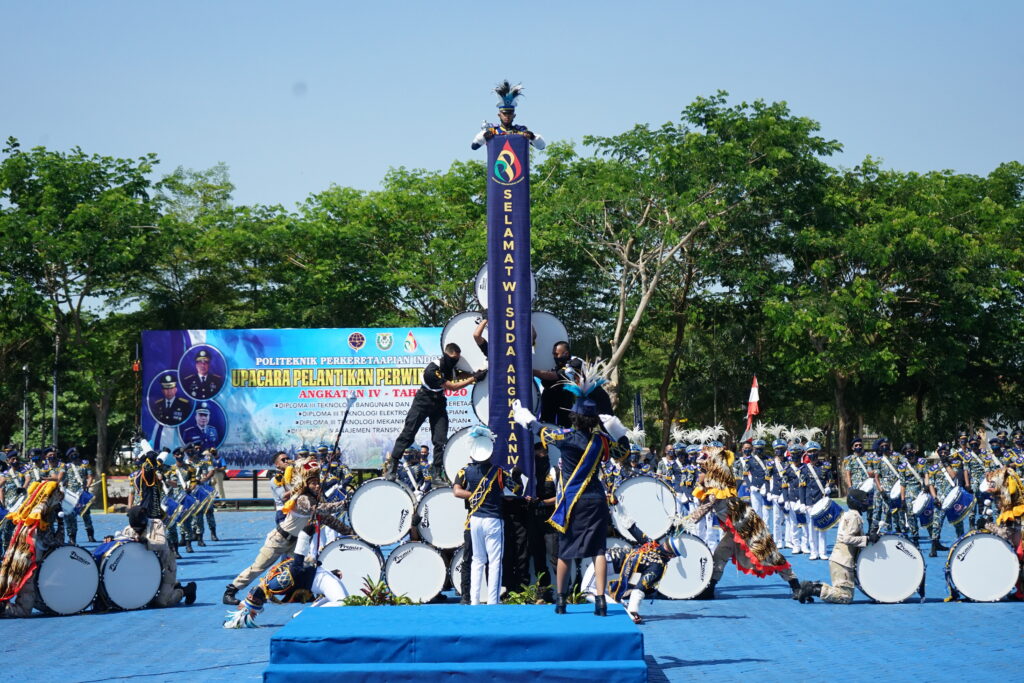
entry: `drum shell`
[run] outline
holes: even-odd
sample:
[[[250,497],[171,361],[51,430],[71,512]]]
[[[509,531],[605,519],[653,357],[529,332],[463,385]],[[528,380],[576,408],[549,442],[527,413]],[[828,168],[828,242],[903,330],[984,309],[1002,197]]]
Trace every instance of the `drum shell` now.
[[[375,546],[383,546],[398,542],[410,531],[416,507],[414,495],[402,484],[382,478],[374,478],[363,483],[353,495],[349,505],[349,522],[357,537]],[[387,493],[369,494],[373,489],[384,489]],[[380,504],[388,509],[378,509]],[[393,504],[396,509],[389,509]],[[375,498],[369,499],[372,494]]]
[[[159,593],[163,570],[156,552],[149,550],[143,542],[127,541],[110,549],[99,562],[100,579],[99,594],[101,602],[111,608],[126,611],[130,611],[145,608]],[[112,580],[117,572],[125,568],[125,561],[141,561],[140,566],[155,567],[155,575],[151,576],[154,585],[151,594],[146,590],[140,590],[144,595],[132,604],[119,604],[117,596],[111,596],[111,590],[116,584]],[[133,587],[139,586],[139,577],[126,575],[125,579],[131,582]],[[140,559],[126,560],[134,555]]]
[[[956,540],[951,546],[945,565],[945,575],[948,585],[953,587],[965,597],[976,602],[996,602],[1010,594],[1017,585],[1020,569],[1020,562],[1011,545],[1004,539],[988,532],[975,530],[968,533]],[[969,577],[974,579],[969,585],[963,572],[984,573],[983,577]],[[985,549],[983,555],[975,555],[979,550],[974,546],[979,542],[993,546]],[[981,586],[974,586],[976,581]],[[1000,546],[1006,549],[1000,551]]]
[[[923,492],[915,498],[912,507],[912,513],[916,516],[921,527],[928,527],[933,522],[935,511],[935,504],[934,500],[930,494]]]
[[[826,531],[834,527],[839,522],[843,512],[842,507],[831,498],[823,498],[810,509],[811,519],[814,527],[820,531]]]
[[[433,545],[419,541],[409,541],[398,546],[389,555],[384,567],[384,576],[392,593],[397,596],[404,595],[414,602],[426,603],[437,597],[444,588],[447,571],[443,556]],[[410,575],[423,584],[416,586],[421,592],[410,594],[404,589],[400,582],[407,581]],[[427,572],[432,568],[426,565],[429,560],[435,571],[432,577]],[[410,561],[412,565],[401,566]],[[425,583],[432,579],[432,585]],[[410,553],[417,553],[413,557]]]
[[[448,570],[449,578],[452,584],[454,590],[457,595],[461,595],[461,583],[462,571],[461,566],[464,559],[465,550],[465,546],[459,546],[452,555]]]
[[[31,580],[35,582],[37,602],[38,608],[50,615],[66,616],[82,612],[95,602],[100,583],[100,572],[90,553],[86,549],[70,544],[63,544],[50,549],[40,558],[37,570]],[[60,588],[70,588],[79,592],[77,603],[60,611],[46,602],[47,594],[58,587],[48,588],[60,580],[57,575],[66,580]],[[73,578],[65,571],[58,568],[59,574],[53,574],[47,566],[47,561],[54,562],[56,558],[65,556],[75,562],[74,566],[82,572]]]
[[[878,543],[872,544],[861,550],[857,558],[856,569],[857,582],[861,591],[875,602],[890,603],[903,602],[919,590],[925,576],[925,560],[917,548],[907,537],[897,534],[882,534]],[[876,582],[888,582],[889,593],[882,595],[882,586],[872,585]]]
[[[464,500],[455,497],[453,487],[434,487],[422,497],[417,506],[419,521],[417,527],[421,539],[439,549],[455,549],[464,543],[464,527],[467,514]],[[443,515],[438,515],[438,504]],[[434,514],[429,513],[431,509],[435,510]],[[438,499],[445,498],[443,502]]]
[[[962,487],[956,485],[947,495],[942,503],[942,510],[945,515],[947,520],[952,524],[956,524],[960,522],[969,514],[975,503],[973,494]]]
[[[710,584],[713,568],[713,554],[709,547],[698,537],[684,532],[673,536],[676,543],[682,543],[687,552],[687,556],[675,556],[666,563],[664,575],[659,585],[659,593],[669,599],[693,599],[698,595]],[[677,573],[682,580],[676,581],[673,573]],[[689,580],[692,575],[695,581]]]
[[[904,501],[902,497],[903,484],[900,482],[896,482],[890,490],[888,494],[890,509],[897,510],[904,508]]]
[[[341,581],[349,595],[360,593],[364,586],[364,579],[368,578],[375,583],[382,578],[384,566],[384,559],[378,547],[356,538],[344,537],[331,542],[320,551],[318,558],[325,570],[330,571],[336,569],[340,570],[342,574]],[[346,565],[343,559],[345,552],[357,552],[361,555],[360,559],[373,557],[372,561],[362,563],[370,566],[368,575],[362,571],[354,571],[350,568],[346,569]]]
[[[478,426],[472,425],[454,432],[447,441],[443,455],[444,470],[450,482],[455,480],[459,470],[471,462],[471,451],[475,448],[493,448],[493,442],[486,436],[472,437],[471,432]]]
[[[485,317],[481,311],[467,311],[458,314],[449,319],[442,328],[441,339],[441,345],[442,349],[450,343],[456,343],[461,349],[460,359],[457,365],[458,369],[464,372],[471,373],[487,367],[487,358],[476,344],[472,337],[473,332],[481,320]],[[488,336],[486,328],[483,336]]]
[[[650,475],[641,474],[628,477],[621,482],[616,489],[616,496],[619,502],[612,508],[612,521],[617,531],[627,540],[640,541],[631,537],[626,526],[626,517],[631,518],[642,532],[651,538],[656,539],[662,537],[670,530],[672,517],[677,513],[676,497],[670,487],[662,481]],[[646,490],[647,494],[634,497],[629,491],[636,486],[638,491]]]

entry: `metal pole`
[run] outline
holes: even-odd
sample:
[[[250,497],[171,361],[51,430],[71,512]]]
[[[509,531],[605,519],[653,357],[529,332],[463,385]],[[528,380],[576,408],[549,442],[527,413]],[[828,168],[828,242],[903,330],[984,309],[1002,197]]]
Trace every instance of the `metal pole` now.
[[[27,457],[27,437],[29,429],[28,402],[29,379],[28,368],[28,364],[24,364],[22,369],[24,376],[23,411],[23,427],[22,452],[23,457]]]
[[[58,418],[57,411],[58,389],[58,364],[60,349],[60,336],[58,331],[55,337],[55,352],[52,383],[53,385],[52,394],[52,443],[54,448],[58,448]]]
[[[252,498],[254,499],[258,498],[258,470],[254,468],[252,472]]]

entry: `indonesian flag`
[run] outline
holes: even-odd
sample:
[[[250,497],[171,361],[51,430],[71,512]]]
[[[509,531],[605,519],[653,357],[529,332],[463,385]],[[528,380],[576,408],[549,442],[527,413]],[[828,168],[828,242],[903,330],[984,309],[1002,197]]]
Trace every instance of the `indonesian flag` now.
[[[748,401],[746,431],[744,435],[745,440],[751,431],[753,417],[759,413],[759,394],[756,374],[753,379]]]

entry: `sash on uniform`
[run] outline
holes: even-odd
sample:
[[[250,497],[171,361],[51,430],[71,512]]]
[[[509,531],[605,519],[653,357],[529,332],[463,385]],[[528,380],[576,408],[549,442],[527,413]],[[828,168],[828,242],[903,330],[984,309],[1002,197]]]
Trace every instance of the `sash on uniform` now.
[[[565,533],[570,521],[572,511],[578,499],[593,476],[599,463],[610,454],[610,443],[608,437],[600,433],[592,434],[591,439],[584,450],[576,467],[565,483],[556,494],[555,509],[548,523],[561,533]]]
[[[492,465],[492,470],[482,477],[469,498],[470,509],[467,516],[464,528],[469,530],[470,524],[470,517],[479,510],[486,498],[494,483],[500,479],[501,468],[496,465]]]

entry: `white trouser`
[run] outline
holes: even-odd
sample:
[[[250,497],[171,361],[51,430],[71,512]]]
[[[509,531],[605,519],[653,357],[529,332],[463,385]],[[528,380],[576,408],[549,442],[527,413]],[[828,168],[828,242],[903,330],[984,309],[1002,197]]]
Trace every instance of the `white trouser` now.
[[[766,519],[765,510],[765,499],[760,490],[751,488],[750,493],[750,500],[752,509],[757,515],[763,519]]]
[[[486,580],[487,588],[487,604],[499,604],[502,574],[503,534],[503,521],[498,518],[487,518],[472,516],[470,520],[470,530],[473,553],[471,566],[470,599],[472,605],[480,604],[481,590]],[[485,580],[485,567],[488,575]]]
[[[791,503],[790,509],[787,514],[787,545],[794,550],[798,549],[802,552],[808,552],[807,539],[805,533],[806,527],[802,527],[797,524],[797,520],[796,503]]]
[[[826,536],[827,532],[817,529],[809,519],[808,523],[809,551],[812,557],[818,557],[823,559],[827,558],[827,547]]]
[[[702,518],[698,526],[698,534],[701,538],[708,546],[712,551],[716,548],[722,537],[721,528],[714,525],[714,513],[709,513]]]
[[[326,602],[340,604],[349,594],[342,582],[336,575],[326,570],[322,567],[318,567],[311,587],[312,593],[322,595]]]
[[[786,515],[782,503],[776,500],[771,503],[771,524],[772,534],[777,546],[781,548],[785,545],[785,531]]]

